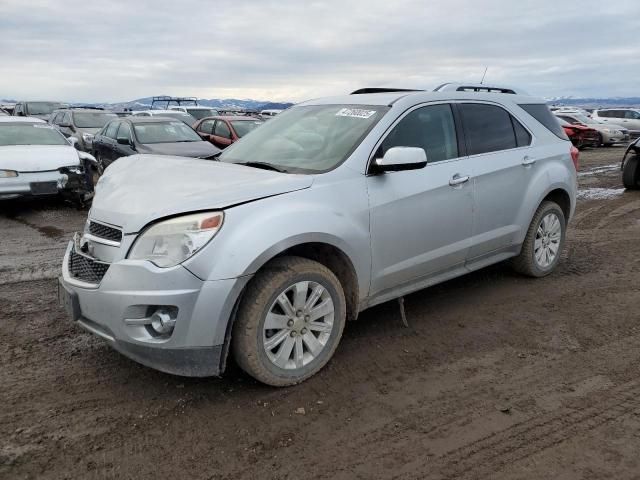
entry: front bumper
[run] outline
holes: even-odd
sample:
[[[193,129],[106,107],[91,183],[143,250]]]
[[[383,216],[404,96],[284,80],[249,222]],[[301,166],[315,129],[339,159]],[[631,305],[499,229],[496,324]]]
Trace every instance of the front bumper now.
[[[602,132],[601,134],[603,138],[603,144],[626,144],[630,142],[630,135],[627,133],[622,133],[622,132],[618,134]]]
[[[78,310],[71,316],[80,326],[104,339],[109,345],[126,356],[142,364],[167,373],[186,376],[214,376],[222,373],[224,361],[224,345],[228,334],[227,328],[236,300],[249,278],[203,281],[181,266],[169,268],[160,268],[147,261],[121,260],[110,264],[99,284],[91,284],[79,281],[71,275],[69,268],[69,257],[75,247],[74,242],[70,242],[66,251],[60,280],[61,300],[64,295],[72,296]],[[148,325],[143,325],[135,321],[148,317],[150,312],[160,308],[169,308],[176,313],[175,330],[167,337],[158,336]]]
[[[7,199],[21,197],[55,195],[64,191],[71,187],[75,182],[75,175],[68,173],[63,173],[56,170],[52,171],[19,173],[17,177],[5,178],[0,178],[0,199]]]

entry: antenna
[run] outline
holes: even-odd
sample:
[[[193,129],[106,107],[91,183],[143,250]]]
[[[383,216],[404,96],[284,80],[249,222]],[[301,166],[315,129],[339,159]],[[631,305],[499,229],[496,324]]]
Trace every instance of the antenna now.
[[[483,84],[488,68],[489,67],[485,67],[485,70],[482,77],[480,84]]]

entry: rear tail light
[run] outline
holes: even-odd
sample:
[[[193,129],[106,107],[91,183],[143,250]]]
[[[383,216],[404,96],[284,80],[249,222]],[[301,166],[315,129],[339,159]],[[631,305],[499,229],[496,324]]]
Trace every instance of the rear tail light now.
[[[572,161],[577,172],[578,168],[579,160],[579,156],[580,152],[579,151],[575,146],[571,146],[570,153]]]

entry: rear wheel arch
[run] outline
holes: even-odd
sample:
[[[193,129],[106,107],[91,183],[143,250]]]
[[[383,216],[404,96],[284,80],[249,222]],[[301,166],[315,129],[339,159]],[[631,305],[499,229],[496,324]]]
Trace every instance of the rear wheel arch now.
[[[571,212],[571,198],[568,192],[561,188],[557,188],[546,194],[546,195],[539,203],[535,211],[545,201],[551,201],[559,205],[564,214],[566,224],[568,224]]]

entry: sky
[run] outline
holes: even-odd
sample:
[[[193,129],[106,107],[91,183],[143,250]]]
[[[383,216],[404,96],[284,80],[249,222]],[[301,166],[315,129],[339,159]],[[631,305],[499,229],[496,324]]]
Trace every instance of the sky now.
[[[299,0],[169,1],[157,0],[0,0],[0,98],[58,100],[72,102],[117,102],[155,95],[196,96],[200,98],[233,98],[296,102],[321,96],[342,94],[366,86],[387,86],[430,89],[447,81],[479,81],[488,66],[485,83],[513,85],[544,98],[640,96],[640,0],[534,0],[341,0],[321,1]]]

